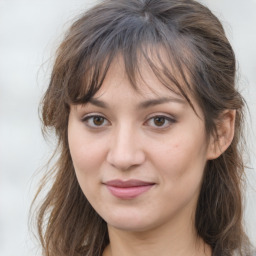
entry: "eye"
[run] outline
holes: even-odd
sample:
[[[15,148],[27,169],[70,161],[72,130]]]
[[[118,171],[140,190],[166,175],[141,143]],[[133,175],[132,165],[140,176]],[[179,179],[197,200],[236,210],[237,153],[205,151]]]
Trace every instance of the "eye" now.
[[[88,127],[95,128],[99,128],[109,125],[109,121],[104,117],[100,115],[88,115],[90,116],[85,116],[82,120]]]
[[[176,122],[176,120],[175,119],[168,116],[160,115],[156,115],[158,116],[151,117],[151,118],[147,120],[146,124],[152,127],[157,128],[166,128],[170,126],[172,124]]]

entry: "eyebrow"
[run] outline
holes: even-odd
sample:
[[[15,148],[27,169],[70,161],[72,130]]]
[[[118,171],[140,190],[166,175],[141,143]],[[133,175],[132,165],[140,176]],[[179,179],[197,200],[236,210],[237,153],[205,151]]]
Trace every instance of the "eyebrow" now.
[[[166,97],[162,97],[160,98],[154,99],[150,99],[142,102],[138,104],[138,108],[142,109],[166,103],[173,102],[183,104],[187,103],[186,102],[184,99],[178,98]],[[93,98],[91,98],[88,103],[92,104],[93,105],[97,106],[101,108],[109,108],[109,106],[106,102]]]
[[[163,98],[151,99],[150,99],[140,103],[138,107],[141,108],[147,108],[153,106],[162,104],[172,102],[183,104],[187,103],[186,102],[185,100],[177,98],[167,97],[161,97]]]
[[[108,104],[103,101],[93,98],[92,98],[87,102],[90,103],[93,105],[103,108],[108,108]]]

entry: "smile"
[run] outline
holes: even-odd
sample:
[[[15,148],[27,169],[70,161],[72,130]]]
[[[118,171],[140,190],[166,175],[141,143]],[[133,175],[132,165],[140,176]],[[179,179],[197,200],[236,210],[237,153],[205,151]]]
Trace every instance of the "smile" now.
[[[126,181],[118,180],[112,180],[105,183],[104,183],[113,196],[114,196],[121,199],[131,199],[135,198],[139,196],[150,189],[155,185],[155,183],[142,181],[140,180],[130,180]]]

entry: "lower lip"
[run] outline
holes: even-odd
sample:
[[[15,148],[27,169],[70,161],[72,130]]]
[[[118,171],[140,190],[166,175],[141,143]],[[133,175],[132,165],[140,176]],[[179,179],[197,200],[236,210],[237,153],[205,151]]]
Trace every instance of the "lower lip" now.
[[[132,187],[116,187],[107,185],[108,190],[112,193],[111,194],[118,198],[123,199],[131,199],[135,198],[139,196],[154,186],[152,185],[148,185]]]

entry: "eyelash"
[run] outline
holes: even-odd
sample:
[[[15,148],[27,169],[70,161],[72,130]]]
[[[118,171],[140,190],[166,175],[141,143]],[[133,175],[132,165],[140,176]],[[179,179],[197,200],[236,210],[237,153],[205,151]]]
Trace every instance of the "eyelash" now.
[[[105,116],[94,114],[90,114],[92,115],[88,115],[82,118],[82,122],[83,122],[90,128],[95,129],[99,129],[109,125],[109,121],[104,117]],[[158,129],[165,129],[169,127],[172,124],[176,123],[176,120],[172,117],[164,115],[155,115],[145,120],[147,121],[143,123],[147,125],[148,126],[152,126],[148,123],[151,121],[153,121],[160,118],[160,119],[162,118],[164,122],[164,125],[157,126],[156,124],[152,125],[153,128]],[[98,118],[103,119],[103,124],[97,125],[94,124],[96,123],[89,123],[94,121],[94,118]],[[104,124],[106,121],[108,124]]]
[[[147,126],[152,126],[149,123],[151,121],[153,122],[157,120],[155,119],[163,119],[164,121],[164,125],[158,126],[155,124],[152,125],[153,128],[158,129],[165,129],[169,127],[170,125],[175,123],[177,121],[172,117],[164,115],[155,115],[151,117],[144,123],[146,123],[150,125]]]
[[[87,125],[85,126],[87,126],[91,128],[98,129],[103,127],[101,124],[101,126],[93,124],[88,123],[91,121],[93,122],[94,120],[92,119],[97,118],[101,118],[105,121],[104,122],[106,121],[109,122],[104,116],[100,115],[90,115],[83,117],[82,121]]]

